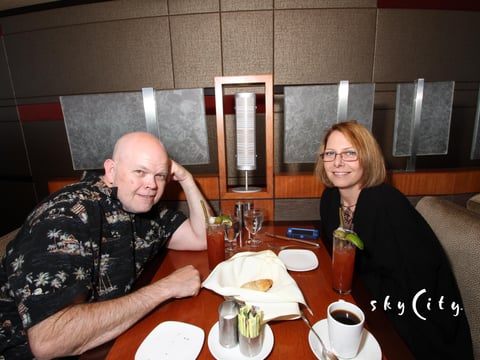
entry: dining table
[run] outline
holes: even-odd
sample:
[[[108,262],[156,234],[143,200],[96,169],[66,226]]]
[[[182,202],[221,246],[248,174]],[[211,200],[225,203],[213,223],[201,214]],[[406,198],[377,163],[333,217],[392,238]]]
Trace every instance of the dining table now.
[[[318,260],[318,266],[300,271],[289,271],[289,275],[293,278],[304,296],[307,307],[300,305],[301,309],[306,315],[312,325],[326,318],[328,305],[340,299],[357,304],[365,314],[365,327],[380,345],[382,359],[414,359],[406,346],[386,317],[380,310],[372,311],[368,291],[359,278],[354,277],[354,287],[352,293],[342,295],[333,290],[332,285],[331,253],[322,240],[313,240],[319,247],[308,247],[315,255]],[[125,332],[113,340],[80,356],[80,360],[105,359],[109,360],[124,359],[135,359],[137,350],[145,339],[159,324],[169,321],[181,322],[193,325],[203,330],[204,340],[197,359],[215,359],[207,342],[210,331],[219,319],[218,308],[225,298],[213,291],[203,287],[197,296],[169,300],[163,303]],[[273,346],[267,357],[269,359],[317,359],[309,343],[309,328],[300,318],[292,320],[270,320],[268,324],[273,334]],[[137,286],[141,286],[149,282],[157,281],[183,266],[192,265],[199,270],[203,282],[212,271],[209,267],[207,251],[187,251],[165,250],[144,272]],[[291,226],[301,226],[307,228],[315,228],[317,224],[308,222],[295,223],[283,222],[270,222],[265,224],[257,235],[263,243],[257,248],[250,248],[245,245],[246,234],[243,234],[242,246],[237,246],[236,252],[251,251],[261,251],[269,249],[278,254],[280,249],[271,247],[290,245],[294,249],[305,249],[306,244],[294,240],[267,236],[267,233],[285,236],[287,228]]]

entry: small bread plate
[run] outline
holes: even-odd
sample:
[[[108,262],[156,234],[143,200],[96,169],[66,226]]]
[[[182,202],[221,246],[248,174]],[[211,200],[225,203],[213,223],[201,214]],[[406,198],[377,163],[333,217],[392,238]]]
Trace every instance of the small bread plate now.
[[[240,353],[239,344],[232,348],[226,348],[221,345],[219,341],[219,326],[218,321],[211,329],[208,336],[208,346],[210,351],[214,357],[218,360],[243,360],[247,359],[252,360],[262,360],[266,358],[270,353],[273,347],[274,343],[274,338],[273,333],[269,325],[265,323],[264,333],[263,346],[259,354],[253,357],[247,357]]]
[[[135,355],[135,360],[146,360],[150,359],[163,360],[194,359],[197,357],[203,345],[205,335],[203,329],[187,323],[174,321],[165,321],[156,326],[142,342]]]
[[[283,263],[284,263],[288,270],[295,271],[308,271],[313,270],[318,267],[319,262],[316,256],[312,251],[304,249],[287,249],[279,252],[278,256]]]
[[[361,339],[359,350],[356,357],[349,359],[352,360],[381,360],[382,356],[380,345],[373,335],[366,329],[363,329],[362,340]],[[322,339],[326,346],[329,347],[330,343],[328,332],[328,326],[327,319],[323,319],[312,326]],[[318,359],[322,359],[321,352],[321,346],[318,340],[315,336],[312,331],[309,331],[308,341],[311,349]],[[343,359],[339,357],[340,360]]]

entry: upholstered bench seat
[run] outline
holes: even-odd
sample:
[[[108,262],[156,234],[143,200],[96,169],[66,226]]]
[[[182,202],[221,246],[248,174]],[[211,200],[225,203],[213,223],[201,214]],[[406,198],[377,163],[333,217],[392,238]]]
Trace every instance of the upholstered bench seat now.
[[[15,237],[19,230],[20,229],[15,229],[9,233],[0,237],[0,259],[5,253],[7,244]]]
[[[468,209],[477,213],[478,214],[480,214],[480,194],[477,194],[468,199],[466,205],[467,209]]]
[[[478,261],[480,257],[480,214],[447,200],[436,197],[424,196],[417,204],[416,208],[430,225],[441,243],[449,259],[464,302],[464,309],[469,322],[473,343],[475,359],[480,359],[480,306],[480,273],[478,269]]]

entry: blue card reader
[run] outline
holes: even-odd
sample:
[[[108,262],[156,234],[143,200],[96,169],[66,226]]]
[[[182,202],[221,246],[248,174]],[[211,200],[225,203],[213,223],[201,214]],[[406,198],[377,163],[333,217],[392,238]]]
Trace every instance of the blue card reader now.
[[[290,227],[289,229],[288,227],[286,234],[288,237],[300,239],[305,239],[314,240],[318,239],[319,235],[319,231],[316,229],[300,228]]]

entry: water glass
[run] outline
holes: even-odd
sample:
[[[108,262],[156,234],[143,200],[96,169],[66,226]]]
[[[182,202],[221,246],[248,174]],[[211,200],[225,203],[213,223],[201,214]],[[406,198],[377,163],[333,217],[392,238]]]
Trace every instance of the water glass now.
[[[247,241],[247,245],[254,247],[258,247],[262,243],[261,240],[255,238],[257,234],[261,228],[264,220],[264,214],[263,209],[255,208],[249,209],[244,211],[244,224],[249,234],[249,238]]]
[[[231,219],[232,220],[232,224],[225,224],[225,233],[224,231],[225,237],[225,250],[229,253],[231,253],[236,250],[237,246],[237,239],[239,235],[241,227],[240,221],[238,217],[230,215],[228,215]]]

